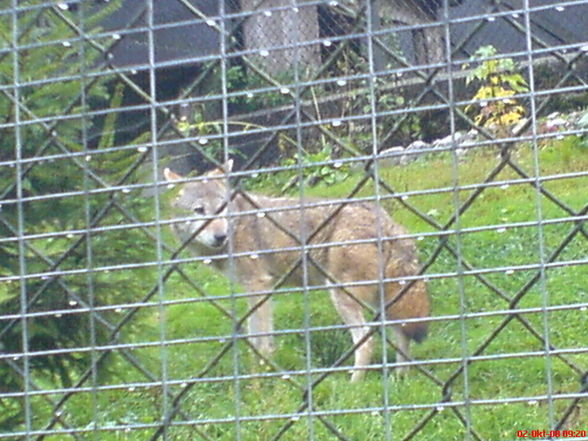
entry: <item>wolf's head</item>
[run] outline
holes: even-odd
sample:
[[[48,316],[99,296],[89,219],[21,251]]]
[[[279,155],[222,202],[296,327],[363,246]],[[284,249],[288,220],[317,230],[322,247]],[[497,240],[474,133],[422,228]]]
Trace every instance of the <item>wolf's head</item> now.
[[[182,240],[186,240],[199,231],[195,237],[196,241],[202,245],[212,250],[220,250],[226,245],[229,232],[229,224],[226,215],[228,206],[230,202],[226,176],[232,169],[232,160],[228,160],[222,169],[218,168],[201,176],[198,181],[185,183],[181,185],[176,197],[172,200],[171,204],[175,216],[188,217],[194,217],[196,219],[173,225],[174,229]],[[167,181],[172,183],[184,178],[166,167],[164,174]]]

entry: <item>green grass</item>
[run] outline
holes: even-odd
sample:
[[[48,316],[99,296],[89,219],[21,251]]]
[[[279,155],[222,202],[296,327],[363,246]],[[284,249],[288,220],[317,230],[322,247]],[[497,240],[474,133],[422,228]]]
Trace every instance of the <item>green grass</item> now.
[[[463,415],[469,415],[474,430],[484,439],[503,440],[515,439],[517,430],[549,429],[549,406],[532,398],[547,393],[547,376],[549,372],[554,394],[576,393],[580,387],[578,375],[557,357],[527,356],[523,354],[544,350],[544,345],[514,318],[480,354],[505,357],[475,361],[452,384],[452,400],[490,400],[488,404],[457,407]],[[242,440],[270,440],[289,419],[279,415],[296,414],[303,400],[303,392],[284,376],[234,380],[234,374],[276,373],[270,366],[260,366],[242,341],[230,349],[203,377],[219,381],[196,383],[181,401],[184,414],[173,421],[198,421],[198,428],[214,440],[237,440],[237,429]],[[405,378],[387,377],[375,370],[361,384],[350,384],[348,372],[331,374],[311,392],[315,411],[330,414],[324,418],[349,440],[384,440],[388,431],[394,439],[402,439],[430,412],[410,405],[438,405],[442,399],[442,388],[415,369]],[[164,404],[161,388],[136,386],[75,396],[66,406],[71,426],[84,427],[96,418],[100,427],[128,424],[149,424],[160,420]],[[500,314],[464,320],[444,319],[432,323],[429,339],[413,348],[416,360],[446,360],[425,367],[438,380],[445,382],[462,363],[452,360],[472,355],[506,317]],[[464,261],[479,270],[540,263],[539,230],[536,225],[502,231],[490,230],[464,233],[450,238],[450,245],[460,248]],[[541,196],[538,210],[536,189],[528,183],[487,189],[460,218],[461,229],[515,222],[536,221],[539,211],[545,220],[570,216],[560,207]],[[167,379],[180,382],[169,389],[174,393],[203,373],[225,342],[185,342],[168,346],[136,349],[132,352],[160,379],[165,359]],[[303,331],[280,336],[274,362],[282,369],[303,371],[308,363],[315,368],[327,368],[351,345],[347,333],[337,330],[312,332],[308,349]],[[508,309],[508,301],[500,298],[472,276],[431,279],[429,286],[435,317]],[[212,303],[199,301],[166,308],[164,336],[169,339],[230,338],[233,324]],[[544,280],[529,290],[518,305],[525,308],[588,302],[588,266],[580,265],[546,269]],[[439,155],[404,166],[379,170],[381,178],[399,192],[453,187],[455,178],[450,155]],[[275,323],[279,330],[304,329],[305,317],[315,327],[341,323],[325,292],[314,292],[305,300],[302,294],[289,293],[276,296]],[[587,311],[572,309],[549,313],[547,317],[540,313],[525,314],[525,319],[558,348],[586,348]],[[541,146],[539,162],[541,176],[588,170],[588,153],[571,138]],[[409,197],[408,201],[442,225],[455,213],[455,198],[464,201],[472,191],[448,192]],[[424,440],[464,440],[466,430],[451,408],[442,408],[413,439]],[[458,185],[480,184],[498,162],[496,151],[475,152],[458,164]],[[545,187],[574,210],[580,210],[587,202],[588,177],[548,181]],[[316,416],[310,418],[304,410],[280,439],[296,441],[309,438],[311,433],[317,441],[337,439]],[[512,272],[500,271],[484,274],[485,279],[511,299],[536,273],[536,269]],[[145,378],[118,355],[113,355],[107,372],[96,378],[99,385],[145,382]],[[161,335],[157,309],[150,309],[141,314],[132,334],[122,336],[126,342],[157,342]],[[187,264],[184,268],[210,296],[225,295],[230,289],[226,281],[208,268]],[[437,231],[397,202],[386,201],[395,219],[416,234]],[[575,224],[556,223],[542,228],[544,254],[547,259]],[[177,273],[166,282],[165,291],[169,299],[190,299],[199,297]],[[355,174],[342,184],[312,188],[310,193],[326,197],[344,197],[362,177]],[[569,261],[587,258],[588,241],[578,234],[556,261]],[[96,433],[95,440],[146,440],[153,429]],[[454,256],[444,250],[427,272],[432,275],[453,273],[460,270]],[[516,162],[531,176],[535,175],[532,148],[521,144],[513,155]],[[425,262],[439,244],[439,238],[428,237],[418,241],[421,260]],[[169,440],[200,439],[191,429],[180,424],[169,430]],[[587,429],[588,423],[587,405],[581,404],[568,429]],[[243,302],[224,299],[218,303],[229,312],[241,314],[246,310]],[[375,361],[393,360],[394,350],[379,343]],[[583,370],[588,368],[588,355],[584,353],[565,356]],[[571,400],[552,402],[556,421]],[[508,167],[497,176],[497,181],[518,178]],[[491,400],[529,397],[521,402],[492,404]],[[310,379],[303,374],[294,380],[304,387]],[[386,404],[395,410],[388,412],[374,410]],[[367,186],[360,194],[372,194],[373,187]],[[42,422],[47,415],[39,414],[37,420]]]

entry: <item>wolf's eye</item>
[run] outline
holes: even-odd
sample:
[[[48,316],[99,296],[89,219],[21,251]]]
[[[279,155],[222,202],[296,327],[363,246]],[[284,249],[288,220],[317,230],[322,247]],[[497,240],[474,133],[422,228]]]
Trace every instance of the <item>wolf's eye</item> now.
[[[194,213],[198,214],[199,215],[203,215],[205,214],[205,210],[203,206],[197,206],[193,208]]]

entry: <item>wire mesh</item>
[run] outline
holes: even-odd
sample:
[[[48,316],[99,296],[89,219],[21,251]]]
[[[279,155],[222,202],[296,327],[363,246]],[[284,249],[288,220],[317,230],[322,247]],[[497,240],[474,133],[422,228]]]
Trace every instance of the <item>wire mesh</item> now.
[[[407,0],[335,1],[258,0],[24,1],[0,1],[0,128],[3,132],[0,164],[0,439],[70,440],[230,440],[353,440],[586,438],[588,377],[587,312],[588,124],[588,1]],[[429,338],[408,350],[409,330],[429,327]]]

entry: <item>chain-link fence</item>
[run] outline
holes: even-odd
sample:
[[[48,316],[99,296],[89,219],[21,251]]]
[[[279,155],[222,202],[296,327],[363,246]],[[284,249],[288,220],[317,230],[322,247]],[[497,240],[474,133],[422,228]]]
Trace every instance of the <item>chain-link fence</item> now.
[[[272,440],[587,439],[588,345],[586,341],[588,294],[588,192],[588,0],[375,0],[371,1],[209,0],[4,0],[0,2],[0,194],[0,439],[95,440]]]

